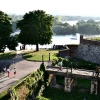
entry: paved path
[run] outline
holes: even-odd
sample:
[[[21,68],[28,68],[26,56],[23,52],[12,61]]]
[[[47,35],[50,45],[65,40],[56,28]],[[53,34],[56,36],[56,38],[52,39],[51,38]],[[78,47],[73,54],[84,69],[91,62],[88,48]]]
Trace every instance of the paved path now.
[[[22,55],[20,51],[17,51],[17,54],[15,58],[15,64],[12,65],[12,68],[10,71],[10,77],[6,76],[8,75],[6,74],[2,77],[0,79],[0,93],[4,91],[4,90],[8,88],[14,83],[20,79],[24,77],[30,73],[37,70],[40,66],[41,62],[39,62],[27,61],[22,58]],[[16,73],[17,71],[16,77],[14,77],[14,69],[13,68],[16,68]]]

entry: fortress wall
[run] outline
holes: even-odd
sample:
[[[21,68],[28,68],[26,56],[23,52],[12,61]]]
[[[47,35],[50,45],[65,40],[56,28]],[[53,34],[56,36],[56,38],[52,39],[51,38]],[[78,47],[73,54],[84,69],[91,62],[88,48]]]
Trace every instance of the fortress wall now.
[[[94,41],[83,39],[81,35],[80,38],[80,44],[74,56],[74,57],[88,61],[95,63],[96,63],[100,64],[100,42],[98,41]]]

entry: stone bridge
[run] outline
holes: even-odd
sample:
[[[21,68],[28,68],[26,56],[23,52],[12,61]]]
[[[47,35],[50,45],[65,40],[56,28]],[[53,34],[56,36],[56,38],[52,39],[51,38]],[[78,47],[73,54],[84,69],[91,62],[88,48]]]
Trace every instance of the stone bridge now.
[[[96,96],[97,95],[98,89],[99,87],[100,89],[100,75],[98,76],[96,76],[96,74],[94,70],[90,70],[78,69],[71,69],[73,68],[69,69],[71,68],[62,67],[62,70],[60,70],[59,66],[57,67],[54,66],[50,67],[52,66],[47,66],[46,68],[46,72],[47,71],[50,76],[51,74],[51,81],[50,86],[52,87],[56,85],[56,75],[64,76],[65,77],[64,86],[64,90],[67,92],[71,92],[73,88],[77,83],[77,78],[83,78],[91,80],[91,84],[90,93],[93,94],[93,92]]]

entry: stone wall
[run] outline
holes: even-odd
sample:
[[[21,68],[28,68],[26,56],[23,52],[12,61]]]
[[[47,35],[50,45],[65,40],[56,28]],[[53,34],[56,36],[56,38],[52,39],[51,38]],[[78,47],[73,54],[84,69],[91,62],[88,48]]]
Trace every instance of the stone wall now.
[[[98,41],[94,41],[83,39],[81,35],[80,40],[80,44],[74,56],[74,57],[88,61],[95,63],[100,64],[100,42]]]

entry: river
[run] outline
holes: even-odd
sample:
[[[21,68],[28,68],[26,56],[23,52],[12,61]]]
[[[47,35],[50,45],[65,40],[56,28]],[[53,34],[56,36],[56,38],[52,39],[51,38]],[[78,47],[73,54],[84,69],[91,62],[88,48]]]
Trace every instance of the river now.
[[[79,39],[80,35],[78,33],[77,34],[73,36],[73,35],[57,36],[52,36],[52,43],[48,45],[39,45],[39,48],[52,48],[54,44],[57,45],[61,45],[74,44],[79,44],[80,42],[80,37]],[[37,47],[34,45],[26,45],[26,49],[34,49]],[[19,42],[19,46],[16,47],[17,50],[20,50],[20,46],[22,46]]]
[[[67,35],[61,36],[63,35],[57,36],[52,36],[52,43],[48,45],[39,45],[39,48],[52,48],[54,44],[57,45],[61,45],[74,44],[79,44],[80,42],[80,37],[79,39],[80,35],[78,33],[75,35]],[[26,49],[34,49],[37,47],[34,45],[26,45]],[[67,21],[67,23],[69,23],[70,25],[74,25],[79,21]],[[17,47],[16,46],[16,50],[20,50],[20,46],[21,46],[23,45],[19,43]],[[19,34],[20,31],[18,31],[13,34]],[[9,51],[8,47],[7,49],[6,47],[5,51]],[[64,20],[63,24],[65,22]]]
[[[57,45],[61,45],[74,44],[79,44],[80,42],[80,37],[79,39],[80,35],[78,33],[75,35],[67,35],[61,36],[63,35],[57,36],[52,36],[52,43],[48,45],[39,45],[39,48],[52,48],[54,44]],[[37,47],[34,45],[26,45],[26,49],[29,49],[27,50],[31,49],[35,49]],[[18,47],[17,45],[16,50],[20,50],[20,46],[22,46],[22,44],[20,43],[18,43]],[[5,52],[8,52],[10,50],[7,48],[6,47]]]

